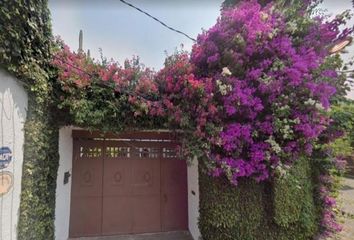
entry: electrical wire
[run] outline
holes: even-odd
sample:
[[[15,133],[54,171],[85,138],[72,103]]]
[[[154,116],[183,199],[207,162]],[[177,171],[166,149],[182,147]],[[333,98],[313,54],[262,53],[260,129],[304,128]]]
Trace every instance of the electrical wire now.
[[[155,17],[143,10],[124,0],[118,0],[121,2],[129,6],[146,15],[162,25],[168,29],[175,32],[183,35],[189,39],[195,42],[196,42],[196,39],[193,38],[187,34],[181,31],[167,25],[167,24]]]

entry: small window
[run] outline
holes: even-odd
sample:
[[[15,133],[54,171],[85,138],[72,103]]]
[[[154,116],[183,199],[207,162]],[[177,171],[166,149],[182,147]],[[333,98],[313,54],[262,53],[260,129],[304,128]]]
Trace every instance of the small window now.
[[[113,158],[123,157],[128,158],[130,157],[130,148],[128,147],[106,147],[106,154],[105,152],[106,157]]]
[[[138,150],[137,155],[139,158],[158,158],[159,156],[160,149],[158,148],[144,147],[140,147],[136,149]]]
[[[180,156],[180,151],[176,148],[163,148],[163,158],[179,158]]]
[[[102,148],[100,147],[91,147],[81,146],[80,149],[80,157],[83,158],[95,158],[102,157]]]

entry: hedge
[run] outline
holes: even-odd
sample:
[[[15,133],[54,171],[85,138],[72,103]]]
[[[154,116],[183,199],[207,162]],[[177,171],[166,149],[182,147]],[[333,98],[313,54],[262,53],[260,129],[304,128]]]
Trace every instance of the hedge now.
[[[258,183],[251,179],[247,179],[240,181],[237,187],[233,186],[225,179],[212,177],[205,171],[205,167],[201,166],[199,172],[200,194],[200,213],[199,226],[204,240],[275,240],[306,240],[311,239],[318,231],[318,222],[320,215],[316,202],[314,200],[315,181],[311,180],[313,176],[310,164],[308,159],[304,158],[296,162],[288,175],[280,177],[276,177],[272,182],[266,182]]]

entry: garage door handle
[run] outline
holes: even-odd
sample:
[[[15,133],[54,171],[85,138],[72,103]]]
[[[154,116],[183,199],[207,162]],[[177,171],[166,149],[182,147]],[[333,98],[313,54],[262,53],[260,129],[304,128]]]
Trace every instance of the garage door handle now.
[[[163,201],[166,203],[168,201],[167,194],[163,194]]]

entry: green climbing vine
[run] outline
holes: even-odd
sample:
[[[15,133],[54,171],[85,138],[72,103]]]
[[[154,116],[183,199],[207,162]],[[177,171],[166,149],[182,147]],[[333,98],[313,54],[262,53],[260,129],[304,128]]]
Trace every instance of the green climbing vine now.
[[[58,165],[58,128],[48,112],[51,106],[52,80],[50,64],[52,37],[49,12],[46,0],[27,1],[23,0],[4,0],[1,5],[0,12],[0,66],[16,76],[24,85],[28,93],[29,98],[27,116],[24,130],[25,134],[24,156],[20,212],[18,227],[18,239],[35,240],[45,240],[54,238],[54,220],[56,177]]]

